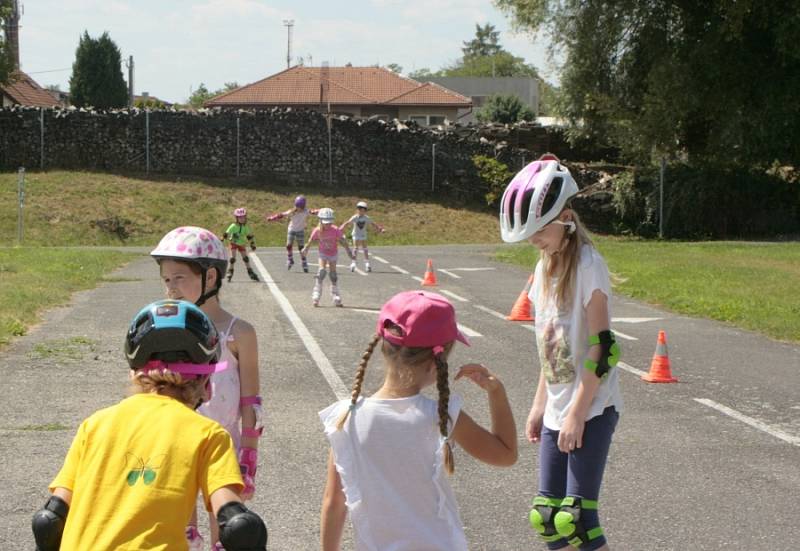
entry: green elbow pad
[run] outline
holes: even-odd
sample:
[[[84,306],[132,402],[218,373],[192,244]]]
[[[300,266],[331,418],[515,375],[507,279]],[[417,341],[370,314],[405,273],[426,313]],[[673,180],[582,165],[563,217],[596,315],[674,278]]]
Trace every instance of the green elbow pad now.
[[[584,368],[596,374],[600,378],[604,378],[612,368],[616,366],[619,360],[620,354],[620,348],[612,331],[606,330],[596,335],[590,336],[588,341],[590,346],[599,344],[601,348],[601,354],[599,360],[596,362],[588,358],[584,362]]]

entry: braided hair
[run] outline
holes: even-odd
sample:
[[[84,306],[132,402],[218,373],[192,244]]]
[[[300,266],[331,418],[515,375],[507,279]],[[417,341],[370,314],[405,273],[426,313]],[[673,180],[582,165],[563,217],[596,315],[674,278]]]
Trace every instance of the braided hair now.
[[[357,371],[351,394],[351,402],[350,406],[342,415],[337,423],[337,430],[342,430],[345,422],[350,412],[354,408],[358,398],[361,393],[363,383],[367,364],[373,353],[375,347],[381,339],[380,335],[376,333],[371,340],[361,358]]]

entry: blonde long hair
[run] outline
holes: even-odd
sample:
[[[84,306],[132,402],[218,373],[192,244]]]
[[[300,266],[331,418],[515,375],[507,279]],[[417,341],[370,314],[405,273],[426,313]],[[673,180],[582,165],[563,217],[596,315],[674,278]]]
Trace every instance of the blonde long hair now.
[[[351,403],[349,408],[342,414],[337,423],[337,430],[342,430],[350,413],[355,407],[358,398],[361,393],[367,364],[372,355],[377,344],[382,341],[382,352],[389,369],[403,370],[400,374],[412,377],[410,370],[426,364],[434,359],[437,371],[438,410],[439,420],[439,432],[445,438],[444,461],[446,472],[451,475],[454,471],[454,461],[452,449],[448,437],[451,419],[449,415],[449,396],[450,396],[447,358],[454,345],[454,341],[443,346],[444,350],[440,353],[435,355],[432,348],[422,348],[406,347],[395,345],[381,338],[380,334],[375,334],[372,338],[360,361],[351,393]],[[400,336],[399,328],[388,327],[387,330]]]
[[[572,233],[566,232],[564,238],[566,242],[557,254],[553,255],[542,251],[541,256],[543,264],[543,276],[545,282],[549,282],[554,277],[558,278],[555,291],[555,302],[558,307],[566,307],[571,305],[574,297],[576,273],[582,247],[587,244],[594,247],[587,230],[580,220],[578,215],[568,204],[564,210],[570,209],[571,219],[575,224],[576,228]],[[550,285],[544,284],[543,289],[546,298],[549,294],[551,289]]]

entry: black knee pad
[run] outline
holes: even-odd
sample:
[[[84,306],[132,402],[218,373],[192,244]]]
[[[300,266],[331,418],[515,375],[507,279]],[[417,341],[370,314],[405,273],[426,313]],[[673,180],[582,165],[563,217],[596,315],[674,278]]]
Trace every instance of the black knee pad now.
[[[529,520],[532,526],[539,534],[545,542],[551,542],[563,538],[557,531],[554,523],[555,517],[559,510],[561,499],[542,496],[536,496],[533,501],[533,507],[529,514]]]
[[[249,510],[240,502],[231,501],[220,508],[217,515],[217,520],[219,524],[219,533],[220,541],[227,551],[265,551],[267,542],[267,529],[262,519],[256,514]]]
[[[235,263],[236,259],[235,257],[231,257],[229,261],[230,265],[233,265]]]
[[[554,525],[559,535],[567,540],[573,547],[578,548],[582,545],[590,542],[603,534],[602,528],[599,526],[587,528],[583,524],[581,517],[581,510],[597,510],[597,501],[591,500],[587,500],[577,497],[567,497],[562,500],[560,509],[556,514],[554,518]]]
[[[69,509],[69,505],[62,499],[53,495],[48,500],[43,508],[35,513],[32,520],[32,529],[36,543],[37,551],[57,551],[59,550],[66,519]]]
[[[243,261],[247,264],[249,265],[250,260],[249,257],[250,256],[243,256]]]
[[[317,281],[321,284],[324,280],[327,274],[327,272],[324,268],[320,268],[317,273],[316,277]]]
[[[333,272],[330,272],[330,279],[332,283],[332,284],[336,285],[338,281],[338,274],[339,273],[331,271]]]

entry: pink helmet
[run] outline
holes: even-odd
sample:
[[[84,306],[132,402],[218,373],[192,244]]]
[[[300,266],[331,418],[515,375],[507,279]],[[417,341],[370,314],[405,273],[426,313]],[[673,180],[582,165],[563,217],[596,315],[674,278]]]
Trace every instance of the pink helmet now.
[[[518,173],[507,187],[501,199],[500,210],[501,237],[506,242],[517,242],[528,238],[556,218],[564,208],[569,198],[577,194],[579,190],[569,171],[553,155],[547,155],[529,164]]]
[[[185,226],[174,229],[165,235],[154,250],[150,254],[157,262],[163,259],[181,260],[198,264],[202,270],[202,278],[203,294],[196,304],[200,305],[204,303],[206,299],[215,294],[221,286],[223,277],[228,263],[228,252],[219,238],[212,232],[203,228],[191,226]],[[214,267],[217,271],[217,289],[206,293],[205,288],[206,271]]]
[[[246,217],[247,213],[246,209],[247,208],[241,207],[234,210],[234,216],[238,218],[239,217]]]
[[[306,198],[302,195],[300,195],[295,198],[294,204],[296,208],[305,208],[306,204]]]

